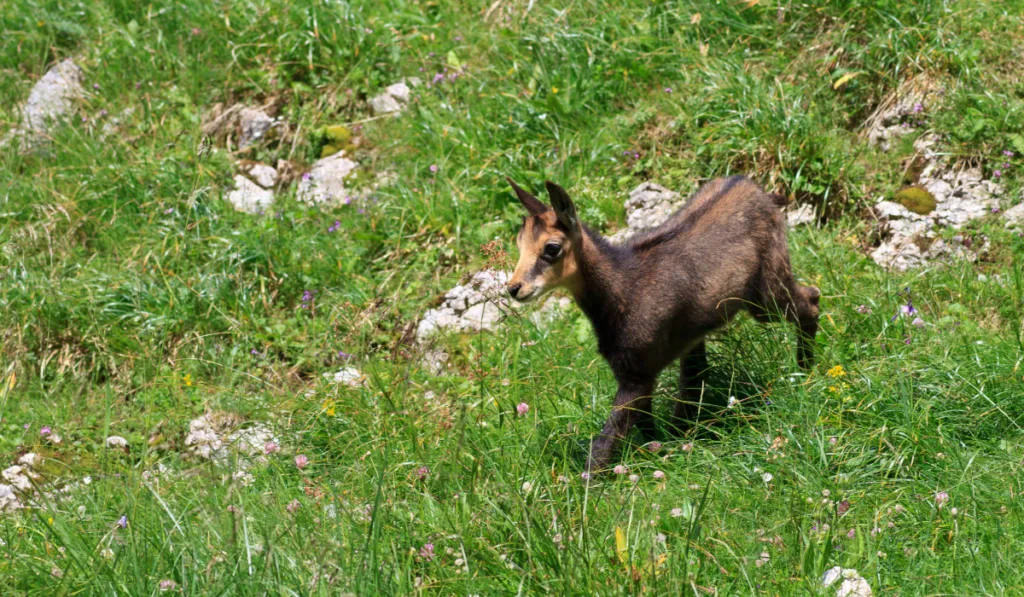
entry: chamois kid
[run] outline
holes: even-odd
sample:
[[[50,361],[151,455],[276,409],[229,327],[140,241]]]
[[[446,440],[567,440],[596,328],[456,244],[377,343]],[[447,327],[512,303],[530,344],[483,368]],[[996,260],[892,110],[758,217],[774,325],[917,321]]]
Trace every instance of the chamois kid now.
[[[676,358],[680,358],[680,396],[670,423],[678,429],[695,414],[692,409],[702,399],[700,378],[707,367],[704,338],[707,333],[721,326],[743,308],[761,322],[786,318],[798,328],[797,358],[801,368],[811,366],[819,311],[819,289],[800,285],[793,278],[786,240],[785,221],[777,200],[745,177],[736,176],[708,182],[675,214],[658,227],[617,247],[579,222],[575,206],[565,190],[551,182],[546,182],[551,208],[508,179],[527,213],[516,240],[521,256],[506,290],[516,301],[532,301],[556,287],[566,288],[592,323],[600,352],[609,364],[619,385],[612,410],[599,436],[592,443],[586,472],[606,470],[619,444],[635,424],[646,434],[653,432],[652,395],[657,375]]]

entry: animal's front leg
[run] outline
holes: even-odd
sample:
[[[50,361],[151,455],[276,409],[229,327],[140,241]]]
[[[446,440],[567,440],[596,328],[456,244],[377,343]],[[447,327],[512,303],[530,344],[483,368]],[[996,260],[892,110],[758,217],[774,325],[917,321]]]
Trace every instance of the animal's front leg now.
[[[587,473],[594,473],[606,469],[617,450],[622,439],[626,437],[634,424],[646,417],[651,417],[651,395],[654,383],[650,380],[643,382],[620,382],[611,413],[600,434],[592,443],[590,455],[587,465]]]

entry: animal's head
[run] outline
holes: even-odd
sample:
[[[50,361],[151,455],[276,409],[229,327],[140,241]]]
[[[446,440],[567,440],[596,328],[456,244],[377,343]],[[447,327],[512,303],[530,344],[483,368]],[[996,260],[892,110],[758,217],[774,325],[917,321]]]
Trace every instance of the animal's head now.
[[[582,231],[573,203],[564,189],[551,182],[545,182],[551,202],[551,208],[508,179],[528,215],[524,219],[516,239],[519,255],[517,266],[508,285],[508,294],[520,301],[530,301],[559,286],[573,286],[579,270],[578,259],[582,241]]]

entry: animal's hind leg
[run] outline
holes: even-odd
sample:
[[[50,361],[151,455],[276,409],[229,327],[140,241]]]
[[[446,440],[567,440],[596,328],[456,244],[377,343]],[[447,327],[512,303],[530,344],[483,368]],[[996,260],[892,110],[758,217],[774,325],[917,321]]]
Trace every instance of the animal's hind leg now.
[[[698,418],[701,410],[704,390],[704,376],[708,367],[705,342],[701,340],[680,358],[680,377],[679,384],[680,396],[674,407],[671,424],[676,433],[682,432],[688,424]]]

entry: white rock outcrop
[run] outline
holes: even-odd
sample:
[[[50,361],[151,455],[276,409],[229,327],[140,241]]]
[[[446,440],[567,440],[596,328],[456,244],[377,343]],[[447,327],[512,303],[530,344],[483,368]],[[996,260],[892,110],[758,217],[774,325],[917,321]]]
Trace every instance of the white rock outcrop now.
[[[264,188],[243,175],[236,175],[234,179],[235,187],[227,195],[228,201],[239,211],[252,214],[258,214],[263,212],[274,203],[274,192]]]
[[[872,590],[866,579],[860,576],[856,569],[846,569],[836,566],[825,572],[823,576],[822,581],[822,585],[827,588],[839,583],[836,589],[835,597],[870,597],[873,595]]]
[[[512,305],[507,296],[506,286],[510,276],[508,272],[488,269],[477,273],[465,285],[458,285],[446,293],[440,306],[425,313],[416,329],[416,337],[421,342],[442,330],[463,331],[492,330],[496,324],[502,320]]]
[[[297,191],[297,199],[310,205],[331,206],[342,205],[351,202],[355,193],[346,185],[358,167],[357,163],[346,156],[344,152],[340,152],[314,162],[310,171],[301,178]]]

